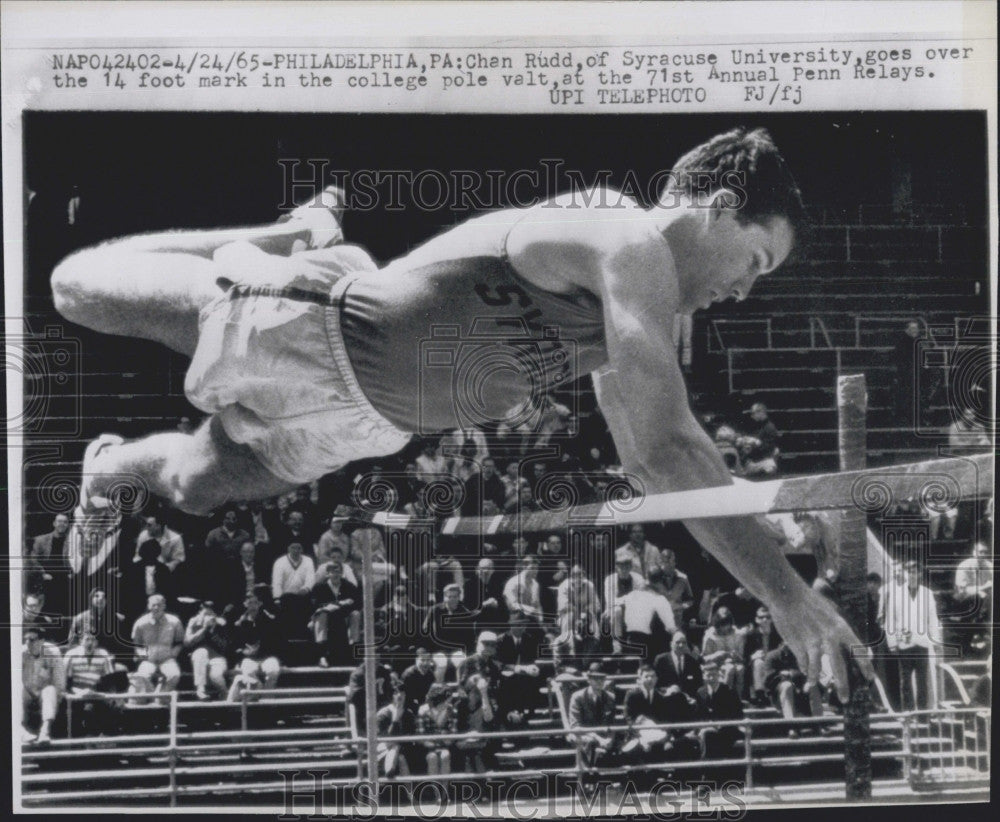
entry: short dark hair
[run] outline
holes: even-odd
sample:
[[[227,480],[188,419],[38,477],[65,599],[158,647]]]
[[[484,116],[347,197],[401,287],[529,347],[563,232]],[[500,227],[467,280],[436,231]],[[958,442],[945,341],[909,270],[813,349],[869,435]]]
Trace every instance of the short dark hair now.
[[[683,155],[674,165],[665,194],[681,194],[692,196],[699,192],[713,194],[720,189],[738,185],[745,198],[736,214],[737,220],[742,224],[750,222],[761,223],[772,217],[787,218],[797,237],[802,234],[807,222],[800,190],[769,132],[761,127],[751,130],[741,126],[711,138]]]

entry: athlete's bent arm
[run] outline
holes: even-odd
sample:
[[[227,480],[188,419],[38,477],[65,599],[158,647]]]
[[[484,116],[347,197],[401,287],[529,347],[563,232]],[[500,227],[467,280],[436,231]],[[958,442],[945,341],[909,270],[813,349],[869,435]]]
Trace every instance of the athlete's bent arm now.
[[[733,482],[716,447],[694,418],[672,342],[672,325],[677,304],[676,288],[663,261],[653,263],[649,248],[637,247],[603,264],[603,299],[609,363],[594,376],[598,400],[613,436],[625,469],[641,481],[646,494],[729,485]],[[847,670],[842,653],[861,644],[831,604],[813,592],[789,564],[773,536],[757,518],[735,517],[685,522],[694,537],[771,610],[776,623],[813,682],[820,674],[820,656],[828,653],[841,695],[847,696]],[[870,663],[865,659],[859,661],[870,677]]]

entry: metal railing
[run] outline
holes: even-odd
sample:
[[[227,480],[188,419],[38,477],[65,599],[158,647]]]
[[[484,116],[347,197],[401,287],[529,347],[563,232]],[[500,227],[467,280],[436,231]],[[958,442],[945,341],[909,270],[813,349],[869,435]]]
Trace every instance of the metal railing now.
[[[21,793],[27,805],[132,797],[165,798],[173,808],[179,797],[205,794],[205,784],[178,784],[187,777],[211,777],[211,793],[241,792],[251,787],[238,779],[219,782],[219,777],[278,773],[283,766],[344,773],[327,781],[328,788],[356,785],[359,778],[355,760],[345,758],[352,749],[359,761],[364,754],[364,739],[344,728],[300,728],[182,733],[178,728],[179,697],[176,692],[153,695],[155,699],[168,701],[170,725],[167,733],[54,741],[49,747],[24,750],[22,760],[29,763],[56,759],[60,764],[110,755],[164,759],[166,764],[115,771],[85,769],[22,774],[22,788],[61,788],[74,783],[87,783],[88,789]],[[990,710],[975,708],[949,708],[896,714],[882,713],[871,715],[872,726],[884,743],[871,753],[874,760],[899,760],[914,785],[932,782],[937,786],[989,779]],[[833,726],[842,723],[844,718],[832,715],[823,717],[777,718],[748,718],[710,723],[713,728],[731,727],[743,733],[743,740],[734,744],[732,757],[662,762],[664,770],[740,767],[743,771],[746,791],[754,788],[756,768],[808,763],[835,763],[843,760],[842,751],[782,755],[789,739],[761,735],[769,728]],[[510,762],[512,767],[492,769],[486,773],[455,773],[433,777],[440,781],[558,775],[582,779],[594,770],[565,764],[527,768],[518,760],[541,761],[575,757],[575,737],[583,731],[625,737],[635,729],[625,722],[596,728],[576,729],[561,727],[478,733],[475,739],[500,746],[513,740],[542,739],[557,743],[544,752],[498,751],[498,759]],[[285,762],[197,765],[189,757],[238,752],[277,753]],[[705,727],[703,721],[642,726],[682,734]],[[650,771],[648,764],[615,764],[601,774],[626,775]],[[279,792],[287,787],[283,778],[253,783],[253,790]],[[428,736],[412,735],[380,738],[383,743],[427,743]],[[166,784],[115,788],[123,780],[160,778]],[[440,734],[433,739],[444,744],[469,739],[469,734]],[[423,781],[424,775],[391,779],[399,783]],[[839,743],[839,737],[815,737],[815,742]],[[296,704],[294,700],[274,699],[271,703]],[[111,695],[132,700],[135,695]],[[262,697],[255,704],[269,704]],[[777,756],[768,752],[778,747]]]

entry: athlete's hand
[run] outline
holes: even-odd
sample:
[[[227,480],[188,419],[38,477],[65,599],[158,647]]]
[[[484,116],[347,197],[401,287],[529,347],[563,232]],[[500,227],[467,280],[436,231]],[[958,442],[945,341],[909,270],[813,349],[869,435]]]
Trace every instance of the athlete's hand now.
[[[307,228],[310,232],[308,245],[293,245],[292,252],[309,249],[318,249],[333,245],[343,240],[343,235],[340,225],[346,199],[345,192],[337,186],[329,186],[317,195],[279,219],[279,222],[287,222]]]
[[[806,675],[806,688],[812,688],[818,682],[822,669],[822,657],[827,655],[838,695],[844,704],[849,698],[848,659],[853,659],[866,679],[871,680],[875,675],[869,652],[838,613],[834,604],[817,592],[809,589],[802,594],[801,598],[787,606],[770,606],[776,627],[795,655],[802,670]]]

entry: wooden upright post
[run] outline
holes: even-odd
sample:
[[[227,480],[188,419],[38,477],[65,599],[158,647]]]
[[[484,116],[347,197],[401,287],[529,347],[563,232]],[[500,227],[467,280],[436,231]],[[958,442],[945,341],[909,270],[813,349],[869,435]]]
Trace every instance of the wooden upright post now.
[[[372,802],[378,798],[379,766],[377,755],[376,682],[377,671],[376,661],[374,590],[374,572],[371,551],[365,548],[362,552],[363,563],[362,567],[363,581],[362,609],[363,613],[363,636],[361,644],[364,654],[364,679],[367,774],[372,792]]]
[[[867,573],[867,519],[864,511],[856,506],[843,511],[840,553],[841,562],[837,577],[836,588],[841,609],[848,623],[858,637],[864,642],[869,635],[866,581]],[[872,785],[870,723],[869,719],[870,699],[868,684],[853,661],[849,661],[850,700],[844,708],[845,734],[846,799],[856,801],[870,800]],[[864,374],[838,376],[839,459],[841,471],[866,469],[866,423],[867,395]]]

